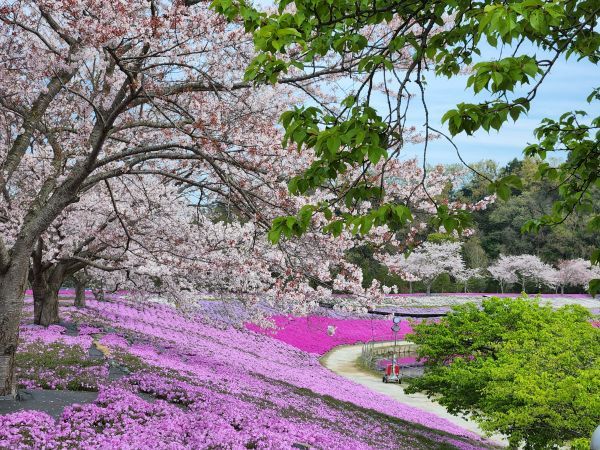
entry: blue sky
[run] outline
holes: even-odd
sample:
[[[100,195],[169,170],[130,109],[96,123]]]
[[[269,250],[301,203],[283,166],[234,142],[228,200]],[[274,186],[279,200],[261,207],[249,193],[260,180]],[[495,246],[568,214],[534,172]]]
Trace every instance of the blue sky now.
[[[600,86],[600,71],[597,66],[586,62],[579,62],[571,59],[568,61],[560,60],[540,88],[528,116],[523,116],[515,123],[509,121],[499,132],[493,131],[489,133],[482,131],[470,136],[463,134],[455,137],[454,141],[457,145],[464,159],[469,162],[491,159],[503,164],[511,160],[522,156],[522,150],[529,142],[534,142],[533,131],[544,117],[558,118],[563,112],[581,109],[586,110],[591,116],[600,114],[599,106],[586,103],[586,98],[594,87]],[[461,76],[449,80],[445,78],[429,78],[427,97],[431,123],[434,128],[442,127],[441,118],[446,111],[461,102],[475,102],[483,96],[475,97],[470,90],[465,90],[467,76]],[[427,153],[427,162],[434,164],[440,163],[445,164],[459,162],[454,149],[444,138],[430,142]],[[402,158],[418,156],[422,160],[423,145],[411,145],[404,149]],[[424,114],[420,107],[412,110],[411,125],[420,126],[424,123]]]

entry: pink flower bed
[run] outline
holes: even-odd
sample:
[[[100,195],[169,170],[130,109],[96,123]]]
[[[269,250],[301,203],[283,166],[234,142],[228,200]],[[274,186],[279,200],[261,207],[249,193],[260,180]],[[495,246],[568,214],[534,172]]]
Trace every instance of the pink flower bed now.
[[[380,341],[389,341],[394,340],[394,334],[390,328],[393,324],[391,320],[375,319],[339,319],[321,316],[294,317],[290,316],[272,316],[277,329],[263,329],[252,323],[247,323],[246,328],[257,333],[273,337],[306,352],[322,355],[338,345],[353,344],[360,342],[367,342],[371,340]],[[400,330],[396,336],[399,341],[412,330],[409,322],[405,320],[400,323]],[[327,333],[330,326],[336,327],[332,336]]]
[[[317,356],[295,348],[269,336],[231,328],[221,329],[206,324],[194,317],[186,317],[166,306],[90,301],[87,309],[63,308],[63,316],[79,321],[80,336],[66,336],[60,326],[48,330],[27,326],[23,329],[25,341],[86,347],[92,335],[116,354],[122,353],[139,358],[143,365],[117,381],[106,380],[99,387],[100,395],[94,403],[68,406],[57,421],[41,411],[20,412],[2,416],[0,422],[0,448],[137,448],[178,449],[214,447],[223,448],[290,448],[295,442],[322,449],[410,448],[415,449],[436,448],[441,445],[445,448],[477,449],[488,447],[476,435],[432,414],[407,406],[336,375],[319,364]],[[393,338],[390,320],[359,321],[319,318],[286,321],[304,323],[303,329],[317,332],[304,334],[304,342],[327,337],[327,345],[315,348],[321,352],[334,345],[370,339],[373,331],[379,339]],[[138,396],[141,391],[161,400],[150,402]],[[333,337],[326,335],[327,325],[338,327]],[[399,336],[411,330],[405,322]],[[428,427],[419,429],[407,421]],[[397,422],[394,417],[408,422]]]

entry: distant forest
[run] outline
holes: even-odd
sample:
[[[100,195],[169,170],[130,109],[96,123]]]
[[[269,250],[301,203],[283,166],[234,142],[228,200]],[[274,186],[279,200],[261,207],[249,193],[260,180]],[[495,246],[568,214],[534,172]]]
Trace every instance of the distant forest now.
[[[472,212],[474,235],[463,239],[463,256],[468,268],[485,268],[501,254],[507,255],[530,254],[537,256],[547,263],[555,265],[562,259],[589,258],[593,249],[600,245],[600,235],[587,230],[588,215],[580,213],[571,214],[562,224],[542,229],[538,234],[521,232],[522,225],[529,219],[538,217],[551,211],[553,202],[557,199],[559,185],[546,181],[540,181],[536,175],[538,161],[533,159],[514,159],[503,167],[490,159],[470,165],[475,169],[492,179],[516,173],[523,181],[523,190],[513,189],[511,197],[506,201],[498,199],[486,209]],[[373,250],[367,246],[360,246],[347,255],[351,261],[361,265],[367,285],[374,278],[389,286],[396,285],[401,292],[408,292],[408,283],[388,273],[387,269],[373,258]],[[488,195],[486,181],[469,173],[461,184],[447,191],[447,199],[474,203]],[[472,279],[467,287],[470,292],[499,292],[499,284],[491,278]],[[448,275],[440,275],[432,287],[433,292],[461,292],[463,287]],[[594,191],[594,208],[600,210],[600,191]],[[446,238],[436,233],[423,237],[428,240],[437,240]],[[423,291],[424,287],[418,282],[414,282],[412,291]],[[463,166],[447,166],[448,171],[464,171]],[[581,289],[571,290],[580,293]],[[519,287],[514,285],[513,291]]]

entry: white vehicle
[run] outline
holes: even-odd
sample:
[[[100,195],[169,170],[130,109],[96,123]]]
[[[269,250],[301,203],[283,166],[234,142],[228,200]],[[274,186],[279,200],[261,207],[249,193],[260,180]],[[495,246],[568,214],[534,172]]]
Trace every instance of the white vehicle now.
[[[391,363],[387,365],[385,373],[383,377],[383,383],[396,383],[401,384],[401,380],[402,378],[399,364]]]

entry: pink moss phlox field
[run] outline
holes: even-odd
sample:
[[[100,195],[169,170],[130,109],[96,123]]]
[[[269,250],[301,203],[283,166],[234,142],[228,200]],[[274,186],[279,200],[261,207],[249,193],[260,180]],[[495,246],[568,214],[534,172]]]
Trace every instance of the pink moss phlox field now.
[[[272,319],[276,325],[276,329],[263,329],[251,323],[245,324],[248,329],[255,332],[273,337],[306,352],[322,355],[338,345],[353,344],[360,342],[377,341],[394,341],[394,334],[391,328],[393,324],[391,320],[369,319],[341,319],[319,316],[296,317],[292,316],[273,316]],[[409,321],[403,320],[400,324],[400,329],[397,335],[398,340],[403,339],[405,335],[412,331]],[[335,330],[331,336],[328,332],[328,327],[335,327]]]
[[[160,305],[138,308],[122,303],[92,302],[88,305],[99,312],[98,316],[114,327],[118,327],[149,339],[153,345],[134,344],[128,350],[131,354],[142,357],[144,361],[161,368],[175,370],[183,374],[190,374],[234,392],[242,391],[244,387],[254,389],[257,383],[257,375],[282,381],[345,401],[351,401],[361,406],[443,430],[476,436],[444,420],[416,409],[405,406],[336,375],[321,366],[316,356],[292,349],[278,340],[233,329],[221,330],[192,319],[183,317],[169,307]],[[370,336],[370,320],[363,323],[363,337]],[[386,327],[390,327],[390,322],[380,321]],[[410,330],[405,324],[404,333]]]
[[[299,350],[269,336],[231,328],[217,328],[192,317],[185,317],[170,307],[159,305],[141,305],[128,302],[97,302],[89,299],[87,309],[66,312],[79,322],[80,336],[67,336],[63,327],[53,327],[47,330],[31,326],[23,326],[24,341],[33,343],[48,342],[78,348],[89,347],[92,336],[110,349],[111,354],[139,358],[143,365],[116,381],[109,381],[104,373],[98,398],[94,403],[68,406],[57,421],[44,413],[31,411],[3,415],[0,424],[0,448],[82,448],[97,449],[120,448],[128,449],[149,448],[289,448],[295,443],[302,443],[314,448],[331,449],[394,448],[423,448],[422,438],[466,449],[476,449],[484,446],[476,435],[434,415],[403,405],[334,374],[320,365],[316,355]],[[420,428],[416,439],[414,425],[373,418],[377,412],[452,434],[446,435]],[[346,325],[335,322],[336,333]],[[468,442],[458,435],[477,440]],[[388,326],[390,321],[377,321]]]
[[[17,359],[19,366],[17,370],[18,379],[21,386],[30,389],[56,389],[97,390],[102,381],[107,379],[109,371],[108,364],[102,360],[87,360],[88,352],[94,340],[88,333],[92,331],[99,332],[97,328],[82,326],[80,335],[67,335],[64,327],[57,325],[52,325],[47,328],[34,325],[22,325],[20,332],[21,344]],[[73,365],[73,361],[82,361],[80,365]]]
[[[26,345],[35,341],[40,341],[45,344],[57,342],[72,346],[79,346],[85,350],[87,350],[92,346],[93,338],[87,334],[74,336],[65,334],[66,330],[65,328],[59,325],[51,325],[47,328],[36,325],[25,325],[20,327],[20,338]]]

